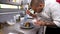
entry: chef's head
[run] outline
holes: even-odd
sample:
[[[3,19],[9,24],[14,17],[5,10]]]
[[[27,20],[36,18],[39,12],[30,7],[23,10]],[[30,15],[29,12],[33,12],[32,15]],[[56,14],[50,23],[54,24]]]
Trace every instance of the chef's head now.
[[[44,7],[45,2],[43,1],[45,0],[31,0],[31,4],[30,5],[33,10],[38,13],[40,13]]]

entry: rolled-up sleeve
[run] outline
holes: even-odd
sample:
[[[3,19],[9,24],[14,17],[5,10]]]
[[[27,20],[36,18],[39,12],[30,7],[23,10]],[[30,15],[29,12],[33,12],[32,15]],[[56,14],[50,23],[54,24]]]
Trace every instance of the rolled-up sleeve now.
[[[51,11],[52,9],[51,14],[51,16],[53,20],[54,23],[59,27],[60,27],[60,5],[59,4],[56,4],[52,5]]]

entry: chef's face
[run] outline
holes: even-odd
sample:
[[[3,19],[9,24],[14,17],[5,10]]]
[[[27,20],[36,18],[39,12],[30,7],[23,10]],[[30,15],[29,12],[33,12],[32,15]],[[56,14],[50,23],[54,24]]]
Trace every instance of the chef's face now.
[[[44,6],[44,3],[40,3],[36,5],[32,4],[31,8],[36,12],[39,13],[43,10]]]

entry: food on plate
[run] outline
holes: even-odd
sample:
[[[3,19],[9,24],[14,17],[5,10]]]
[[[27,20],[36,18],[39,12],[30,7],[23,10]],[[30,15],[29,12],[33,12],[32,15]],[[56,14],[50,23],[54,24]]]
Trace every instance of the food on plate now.
[[[26,22],[24,26],[26,27],[30,27],[30,23],[28,22]]]

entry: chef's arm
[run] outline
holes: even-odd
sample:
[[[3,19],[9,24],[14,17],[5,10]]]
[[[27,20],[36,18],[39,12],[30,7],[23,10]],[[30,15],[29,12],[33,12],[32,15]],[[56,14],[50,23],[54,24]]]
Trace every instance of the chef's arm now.
[[[60,22],[56,21],[52,21],[42,20],[38,20],[35,24],[42,26],[54,27],[60,27]]]
[[[50,21],[45,21],[46,25],[49,26],[55,26],[60,27],[60,12],[55,12],[57,13],[53,12],[52,13],[52,17],[53,21],[48,22]]]
[[[50,10],[51,14],[51,18],[54,20],[52,22],[48,23],[47,24],[48,27],[50,25],[60,27],[60,5],[59,4],[55,5],[57,4],[53,4],[52,6],[55,6],[51,8],[50,6],[51,12]]]
[[[52,27],[57,27],[57,25],[53,22],[49,21],[45,21],[45,26]]]
[[[51,16],[53,20],[53,23],[56,24],[57,27],[60,27],[60,5],[58,4],[56,4],[58,5],[54,4],[54,7],[51,8],[52,12],[51,10]]]

